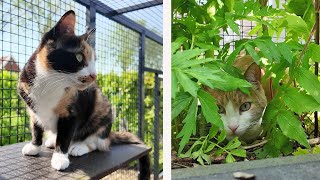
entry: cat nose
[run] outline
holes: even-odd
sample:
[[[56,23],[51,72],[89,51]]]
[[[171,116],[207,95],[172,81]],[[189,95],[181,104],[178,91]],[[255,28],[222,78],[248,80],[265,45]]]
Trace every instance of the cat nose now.
[[[235,132],[239,126],[240,125],[228,125],[229,128],[234,134]]]
[[[90,74],[90,77],[94,80],[96,80],[96,76],[97,78],[96,74]]]

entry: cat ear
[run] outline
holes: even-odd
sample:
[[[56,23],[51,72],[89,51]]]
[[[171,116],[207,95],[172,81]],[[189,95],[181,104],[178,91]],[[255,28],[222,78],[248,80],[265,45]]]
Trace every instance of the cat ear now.
[[[61,18],[57,24],[56,27],[58,31],[59,35],[67,34],[70,35],[74,35],[75,27],[75,12],[73,10],[69,10],[71,11],[66,12]]]
[[[55,39],[60,36],[63,35],[74,35],[75,25],[75,15],[74,11],[70,10],[71,11],[66,12],[61,18],[58,22],[49,32],[45,34],[44,39]]]
[[[89,26],[88,28],[87,26],[87,32],[85,34],[81,35],[81,39],[82,38],[86,41],[88,41],[93,34],[96,30],[95,28],[94,28],[90,30]]]
[[[248,68],[245,73],[244,75],[246,80],[251,83],[257,83],[261,81],[261,71],[260,66],[255,63],[252,63]]]

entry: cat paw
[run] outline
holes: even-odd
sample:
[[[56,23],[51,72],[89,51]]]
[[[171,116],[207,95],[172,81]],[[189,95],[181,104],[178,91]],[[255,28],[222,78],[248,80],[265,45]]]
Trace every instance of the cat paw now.
[[[81,156],[89,152],[90,151],[87,145],[82,143],[78,143],[71,145],[71,147],[69,149],[69,154],[73,156]]]
[[[55,146],[56,140],[56,136],[50,136],[45,142],[45,147],[50,148],[54,148]]]
[[[51,163],[51,165],[54,169],[59,170],[63,170],[67,168],[69,166],[70,162],[68,158],[68,154],[65,154],[54,152],[52,156]]]
[[[42,147],[34,145],[31,143],[29,143],[25,145],[22,150],[22,154],[25,155],[36,155],[40,152],[41,148]]]

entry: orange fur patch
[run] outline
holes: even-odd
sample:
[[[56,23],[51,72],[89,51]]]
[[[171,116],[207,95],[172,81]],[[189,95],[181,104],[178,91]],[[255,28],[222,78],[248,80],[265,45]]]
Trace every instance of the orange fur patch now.
[[[55,113],[59,115],[59,117],[67,117],[69,116],[69,112],[67,108],[73,101],[73,99],[77,92],[77,90],[73,88],[74,89],[70,89],[66,90],[66,91],[64,95],[61,99],[60,101],[54,110]]]
[[[41,48],[37,55],[37,60],[41,62],[40,63],[46,70],[50,68],[50,64],[49,66],[47,57],[48,55],[48,50],[46,46],[43,46],[45,47]]]
[[[87,42],[83,41],[84,50],[84,54],[86,61],[90,61],[92,57],[92,48],[91,47]]]

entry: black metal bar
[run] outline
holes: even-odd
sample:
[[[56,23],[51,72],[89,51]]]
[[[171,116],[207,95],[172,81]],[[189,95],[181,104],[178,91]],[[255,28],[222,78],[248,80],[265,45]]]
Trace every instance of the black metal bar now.
[[[316,25],[315,29],[316,27],[315,38],[315,43],[318,44],[319,44],[319,12],[318,8],[319,4],[319,0],[315,0],[315,17]],[[317,137],[318,137],[319,132],[318,117],[318,113],[316,110],[314,113],[314,122],[315,120],[314,129],[315,127],[314,132],[314,136]],[[318,78],[318,71],[319,67],[317,66],[319,66],[318,62],[315,62],[315,74]]]
[[[132,6],[127,7],[115,10],[108,13],[106,15],[110,17],[113,16],[126,13],[139,10],[163,4],[163,0],[152,0],[154,1],[143,2],[145,3],[136,4]]]
[[[156,72],[155,74],[155,78],[154,95],[154,108],[155,106],[154,115],[154,166],[153,170],[154,176],[154,180],[158,180],[159,172],[158,173],[159,159],[159,118],[160,100],[159,101],[160,93],[159,76]]]
[[[152,72],[158,74],[162,74],[164,73],[160,70],[155,69],[146,67],[144,67],[144,71],[147,72]]]
[[[96,11],[95,4],[92,2],[90,2],[90,6],[88,7],[86,7],[86,24],[89,29],[92,29],[96,28]],[[95,33],[93,33],[90,38],[90,42],[89,42],[92,47],[95,48]]]
[[[106,15],[111,12],[115,10],[112,8],[97,0],[90,0],[92,1],[86,0],[74,0],[77,2],[87,7],[89,7],[91,2],[96,4],[96,11],[101,14],[110,19],[120,24],[137,32],[140,33],[144,32],[145,36],[146,36],[151,39],[162,45],[163,45],[163,38],[158,35],[150,30],[132,20],[127,17],[123,15],[111,16],[111,17]]]
[[[143,139],[144,134],[144,100],[145,96],[144,89],[144,75],[145,57],[145,34],[143,33],[140,34],[139,45],[139,62],[138,81],[138,134],[142,141],[144,138]]]

